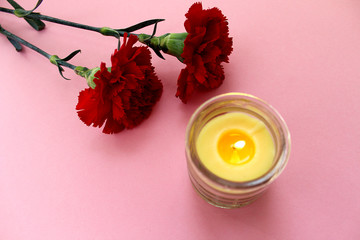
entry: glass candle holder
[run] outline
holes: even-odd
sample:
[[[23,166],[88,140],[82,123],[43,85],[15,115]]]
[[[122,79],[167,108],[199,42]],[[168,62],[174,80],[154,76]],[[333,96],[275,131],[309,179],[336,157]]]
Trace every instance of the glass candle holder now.
[[[236,208],[244,206],[256,200],[279,175],[285,167],[289,157],[290,149],[290,135],[285,122],[278,112],[264,101],[252,95],[240,93],[229,93],[214,97],[201,105],[193,114],[188,124],[186,132],[186,154],[189,177],[194,188],[203,199],[212,205],[223,208]]]

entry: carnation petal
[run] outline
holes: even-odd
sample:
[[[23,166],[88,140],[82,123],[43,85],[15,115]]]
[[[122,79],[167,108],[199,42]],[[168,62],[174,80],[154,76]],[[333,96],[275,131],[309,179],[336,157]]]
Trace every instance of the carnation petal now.
[[[198,2],[196,3],[195,3],[190,7],[188,11],[185,15],[187,19],[184,24],[185,28],[187,32],[191,32],[194,25],[198,25],[201,24],[202,18],[202,13],[203,9],[202,7],[202,3]]]
[[[200,55],[195,55],[193,59],[195,60],[193,61],[195,66],[194,76],[197,81],[198,82],[202,84],[206,81],[207,74],[207,70],[204,66],[204,63]]]
[[[118,133],[124,130],[125,128],[125,126],[118,121],[117,121],[113,119],[109,118],[108,120],[107,118],[105,125],[103,129],[103,133],[110,134]]]
[[[114,120],[120,120],[124,117],[125,113],[123,107],[121,98],[118,96],[117,96],[113,98],[112,105],[112,116]]]
[[[203,51],[202,59],[204,63],[212,62],[216,61],[216,59],[220,56],[222,52],[220,48],[214,45],[212,45],[208,47]]]
[[[204,37],[204,42],[209,43],[209,42],[213,42],[217,40],[221,37],[222,34],[219,23],[217,20],[211,20],[207,25],[207,29],[206,33]]]
[[[177,87],[176,97],[179,97],[183,103],[186,103],[190,97],[193,93],[195,89],[195,83],[196,81],[192,74],[189,74],[189,73],[186,67],[185,69],[182,69],[178,78],[178,83],[177,81],[178,89]]]

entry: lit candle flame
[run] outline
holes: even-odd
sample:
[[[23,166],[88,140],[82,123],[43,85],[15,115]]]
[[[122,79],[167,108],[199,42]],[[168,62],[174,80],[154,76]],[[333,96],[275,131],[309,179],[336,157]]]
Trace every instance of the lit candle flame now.
[[[246,143],[245,141],[241,140],[239,141],[238,141],[235,143],[234,143],[232,147],[237,150],[237,149],[241,149],[245,147]]]

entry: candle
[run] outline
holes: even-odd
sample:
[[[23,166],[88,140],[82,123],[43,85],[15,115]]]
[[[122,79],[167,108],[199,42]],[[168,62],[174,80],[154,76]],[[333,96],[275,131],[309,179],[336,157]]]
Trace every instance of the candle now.
[[[285,167],[290,153],[290,135],[285,122],[276,110],[264,101],[251,95],[238,93],[229,93],[212,98],[200,106],[191,117],[186,132],[186,153],[189,176],[194,189],[209,203],[218,207],[227,208],[237,208],[248,204],[256,200],[279,175]]]
[[[262,121],[244,113],[234,112],[222,115],[212,120],[203,127],[199,134],[196,144],[197,152],[200,160],[207,169],[219,177],[227,180],[237,182],[253,180],[265,174],[272,166],[275,154],[275,146],[271,134]]]

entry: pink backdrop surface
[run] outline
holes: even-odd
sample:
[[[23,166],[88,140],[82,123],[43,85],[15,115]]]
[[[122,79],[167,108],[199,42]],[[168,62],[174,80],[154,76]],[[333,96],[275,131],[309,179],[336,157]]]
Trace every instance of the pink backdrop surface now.
[[[69,71],[64,72],[72,81],[62,80],[55,66],[49,64],[45,58],[28,49],[18,54],[5,38],[0,36],[0,62],[1,76],[0,99],[0,240],[42,239],[197,239],[360,239],[360,7],[359,0],[254,0],[203,1],[204,8],[218,6],[227,17],[235,46],[229,63],[224,65],[226,76],[224,84],[215,91],[199,93],[186,105],[175,98],[176,81],[183,64],[168,55],[166,62],[153,55],[153,64],[164,85],[164,93],[149,119],[135,129],[112,135],[104,135],[100,129],[86,126],[78,119],[75,109],[79,92],[86,87],[86,81]],[[249,93],[266,100],[278,110],[287,122],[292,135],[292,152],[287,168],[264,196],[254,203],[241,209],[227,210],[216,208],[203,201],[192,188],[188,178],[184,150],[185,129],[192,112],[205,100],[219,94],[234,91]],[[46,0],[37,10],[43,14],[97,26],[120,28],[151,18],[166,18],[158,27],[158,35],[170,32],[183,32],[184,15],[193,1],[132,1]],[[94,67],[103,62],[110,63],[110,56],[117,44],[116,39],[89,32],[49,23],[43,32],[35,32],[22,19],[0,12],[0,24],[5,28],[40,46],[48,52],[64,57],[72,51],[80,48],[83,52],[71,61],[75,65]],[[31,9],[36,1],[19,1],[24,7]],[[11,7],[6,1],[0,1],[0,7]],[[151,33],[152,29],[148,28],[142,32]]]

